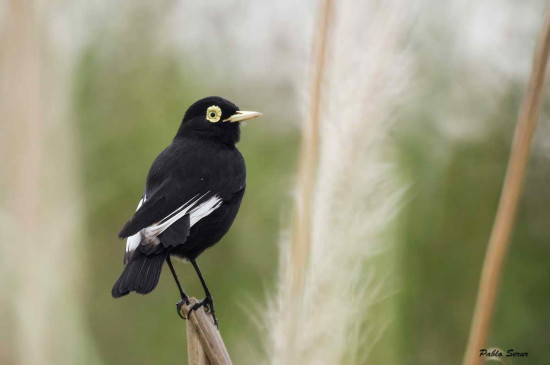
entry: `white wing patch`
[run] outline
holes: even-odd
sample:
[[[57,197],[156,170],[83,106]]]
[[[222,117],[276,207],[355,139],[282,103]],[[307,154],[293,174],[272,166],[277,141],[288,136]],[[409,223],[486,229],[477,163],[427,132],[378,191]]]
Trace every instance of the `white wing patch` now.
[[[222,199],[218,196],[214,196],[199,205],[190,212],[190,225],[191,227],[203,218],[207,216],[219,207],[222,203]]]
[[[134,235],[127,238],[125,261],[126,264],[135,250],[140,244],[149,245],[151,244],[158,245],[160,242],[157,237],[178,220],[189,213],[190,223],[190,227],[216,210],[222,203],[221,197],[215,195],[199,204],[196,204],[210,192],[208,192],[200,196],[196,195],[160,221],[145,228]],[[147,198],[145,197],[140,201],[136,210],[140,208]]]
[[[124,258],[124,263],[126,264],[129,260],[132,254],[138,246],[141,240],[141,232],[139,232],[127,238],[126,244],[126,248]],[[136,211],[141,207],[146,200],[146,196],[144,195],[142,199],[140,200],[136,209]]]

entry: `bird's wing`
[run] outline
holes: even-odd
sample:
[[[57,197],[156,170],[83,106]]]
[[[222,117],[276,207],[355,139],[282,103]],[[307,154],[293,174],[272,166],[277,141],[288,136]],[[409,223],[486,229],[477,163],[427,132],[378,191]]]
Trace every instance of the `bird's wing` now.
[[[197,222],[211,213],[220,206],[223,202],[222,198],[214,192],[209,191],[202,193],[196,193],[191,198],[187,197],[180,199],[170,198],[167,192],[161,192],[159,191],[151,196],[142,198],[134,215],[125,225],[119,235],[122,238],[127,238],[124,260],[125,264],[129,262],[135,251],[141,245],[141,251],[147,254],[158,252],[160,241],[158,236],[175,223],[185,217],[185,223],[182,227],[186,226],[188,228],[182,228],[188,232],[181,235],[184,237],[189,234],[189,229]],[[164,246],[173,245],[172,240],[163,241]],[[177,243],[183,243],[179,239]]]
[[[207,192],[201,195],[197,195],[185,202],[161,219],[155,222],[140,229],[135,233],[127,237],[126,248],[124,259],[124,263],[128,263],[136,248],[142,243],[147,246],[146,250],[154,251],[159,242],[156,238],[177,221],[188,214],[187,231],[197,222],[211,213],[221,205],[223,201],[220,196]],[[137,213],[147,200],[145,194],[137,206],[136,214],[127,224],[129,231],[133,231],[142,225],[136,222],[147,222],[152,218],[147,216],[148,210],[143,210],[139,216]],[[151,208],[154,213],[158,213],[160,211],[158,203],[152,206],[157,208]],[[126,234],[123,229],[121,234]]]
[[[157,236],[188,213],[190,217],[190,226],[206,216],[219,207],[223,200],[216,190],[212,190],[210,186],[202,186],[193,181],[186,181],[178,183],[170,180],[167,180],[139,205],[137,210],[133,216],[125,225],[119,233],[119,238],[126,238],[136,234],[143,230],[142,234],[152,235]]]
[[[132,218],[128,221],[119,233],[119,238],[126,238],[138,234],[142,235],[132,239],[132,244],[136,246],[137,238],[141,242],[144,237],[156,237],[181,218],[188,215],[191,227],[200,220],[207,216],[223,204],[223,202],[232,199],[233,195],[244,189],[245,183],[243,177],[235,176],[227,179],[218,179],[213,183],[206,182],[199,178],[189,178],[182,181],[176,181],[168,179],[153,192],[144,199]]]

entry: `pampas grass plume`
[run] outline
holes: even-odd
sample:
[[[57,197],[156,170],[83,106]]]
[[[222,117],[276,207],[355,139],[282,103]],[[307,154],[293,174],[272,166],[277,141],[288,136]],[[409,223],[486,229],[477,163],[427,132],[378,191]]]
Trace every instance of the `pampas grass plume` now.
[[[278,291],[272,304],[270,328],[270,358],[272,364],[323,364],[362,363],[371,346],[375,331],[370,324],[370,307],[385,293],[383,276],[373,270],[369,263],[391,240],[388,230],[397,210],[401,194],[390,160],[388,135],[396,107],[403,94],[409,78],[409,60],[403,49],[402,42],[406,34],[406,3],[400,0],[359,2],[344,0],[336,1],[331,9],[332,22],[325,40],[326,53],[317,52],[313,61],[314,69],[323,61],[318,57],[326,57],[326,64],[322,70],[320,92],[312,91],[309,103],[318,106],[319,123],[308,123],[303,131],[313,135],[303,137],[306,142],[318,134],[319,147],[303,148],[299,176],[309,169],[312,180],[299,178],[293,231],[307,230],[301,234],[292,234],[283,244]],[[320,20],[320,34],[325,23]]]

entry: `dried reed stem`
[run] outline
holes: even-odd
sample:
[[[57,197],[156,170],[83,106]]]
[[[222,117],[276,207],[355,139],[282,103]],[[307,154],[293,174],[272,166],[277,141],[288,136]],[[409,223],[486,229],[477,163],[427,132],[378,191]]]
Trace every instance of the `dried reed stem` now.
[[[197,298],[190,298],[190,306],[186,306],[182,306],[181,313],[187,320],[187,326],[188,356],[189,365],[231,365],[232,363],[222,338],[213,321],[212,316],[207,314],[203,307],[191,312],[188,311],[191,305],[197,302]]]
[[[534,58],[529,86],[524,98],[522,109],[519,115],[513,144],[504,184],[483,267],[475,310],[467,348],[464,359],[464,365],[473,365],[481,363],[479,352],[487,343],[487,338],[491,324],[496,297],[504,260],[507,252],[510,237],[516,214],[530,152],[532,139],[538,120],[547,63],[550,50],[550,10],[546,16],[545,24],[542,33]]]
[[[186,327],[187,335],[188,365],[210,365],[210,361],[209,361],[205,352],[201,344],[196,330],[191,321],[186,321],[187,325]]]

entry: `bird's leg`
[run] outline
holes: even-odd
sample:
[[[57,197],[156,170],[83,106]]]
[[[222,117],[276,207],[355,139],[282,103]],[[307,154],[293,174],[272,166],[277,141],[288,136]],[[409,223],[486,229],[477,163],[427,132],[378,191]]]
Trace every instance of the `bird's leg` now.
[[[191,262],[198,276],[205,293],[205,297],[203,300],[199,301],[192,306],[189,311],[195,310],[203,306],[205,306],[210,314],[211,314],[214,320],[214,324],[218,327],[218,323],[217,318],[215,314],[214,304],[212,296],[208,288],[200,270],[195,260],[196,259],[190,259],[190,263]]]
[[[183,319],[185,319],[181,314],[181,307],[185,304],[189,304],[189,298],[187,295],[184,291],[179,281],[174,268],[171,261],[169,253],[166,258],[166,261],[168,265],[176,283],[182,299],[176,304],[176,307],[178,315]]]

